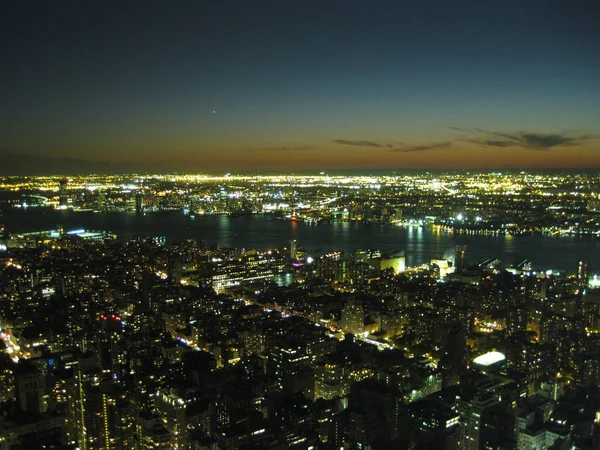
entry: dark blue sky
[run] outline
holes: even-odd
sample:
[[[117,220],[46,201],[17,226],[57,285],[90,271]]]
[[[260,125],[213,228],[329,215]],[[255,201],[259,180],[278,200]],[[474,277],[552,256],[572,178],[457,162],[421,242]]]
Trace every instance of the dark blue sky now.
[[[63,157],[168,170],[382,167],[440,167],[571,166],[600,167],[600,1],[356,1],[352,0],[206,1],[34,1],[14,0],[7,3],[0,19],[0,148],[12,155]]]

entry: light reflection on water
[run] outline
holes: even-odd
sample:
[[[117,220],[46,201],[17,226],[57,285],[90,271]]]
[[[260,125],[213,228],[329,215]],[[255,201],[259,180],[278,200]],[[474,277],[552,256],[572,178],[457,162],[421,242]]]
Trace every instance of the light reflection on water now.
[[[81,228],[112,231],[122,238],[137,236],[165,236],[170,239],[194,238],[202,240],[209,245],[220,244],[227,247],[254,248],[263,249],[276,247],[291,239],[296,239],[299,247],[309,250],[333,251],[340,250],[348,253],[357,248],[375,248],[384,251],[405,250],[408,265],[416,265],[428,262],[432,259],[450,255],[457,246],[467,246],[471,261],[477,261],[490,256],[499,258],[506,264],[514,264],[525,258],[531,259],[534,269],[553,269],[575,271],[579,259],[589,259],[592,274],[600,270],[600,239],[592,237],[568,237],[552,238],[540,235],[516,237],[506,236],[455,234],[428,228],[410,228],[350,222],[313,224],[265,218],[261,216],[239,217],[215,216],[197,216],[193,220],[178,211],[159,213],[151,213],[141,216],[130,213],[103,213],[60,211],[45,209],[28,209],[27,211],[17,210],[5,210],[0,219],[11,232],[21,232],[51,229],[61,224],[65,229]]]

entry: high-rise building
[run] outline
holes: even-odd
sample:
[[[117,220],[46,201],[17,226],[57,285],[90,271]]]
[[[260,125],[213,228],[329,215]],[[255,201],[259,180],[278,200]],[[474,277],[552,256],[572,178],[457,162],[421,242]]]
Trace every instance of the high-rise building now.
[[[188,448],[189,438],[187,428],[187,405],[185,400],[177,395],[173,392],[161,391],[156,394],[157,408],[162,418],[164,426],[170,432],[170,448],[180,450]]]
[[[454,265],[456,273],[460,273],[468,267],[469,263],[467,248],[466,246],[457,246],[455,251],[454,260]]]
[[[341,325],[342,330],[346,333],[358,334],[364,332],[364,311],[363,307],[359,303],[350,301],[342,310]]]
[[[341,259],[341,252],[333,252],[321,256],[316,262],[317,275],[321,278],[328,281],[346,281],[347,261]]]
[[[276,390],[291,394],[302,392],[309,398],[313,398],[314,386],[314,377],[311,365],[313,357],[308,353],[306,346],[303,342],[290,340],[283,340],[275,342],[269,352],[269,360],[268,373],[273,377]]]
[[[59,205],[61,209],[67,208],[68,202],[68,179],[64,178],[60,180],[59,185]]]
[[[466,450],[480,450],[480,441],[482,422],[482,416],[487,409],[497,404],[497,396],[490,393],[481,392],[470,400],[462,399],[458,400],[458,409],[461,419],[461,447]]]
[[[589,262],[586,260],[580,260],[578,263],[577,275],[577,279],[580,289],[584,289],[587,287],[589,279]]]
[[[161,417],[158,413],[148,410],[141,410],[136,418],[136,431],[138,446],[138,450],[170,450],[171,435],[164,425]]]
[[[144,211],[144,197],[142,192],[137,192],[135,197],[136,203],[136,213],[141,215]]]
[[[480,438],[480,448],[488,449],[513,448],[516,440],[514,431],[515,425],[514,420],[514,416],[509,408],[504,407],[502,404],[498,404],[484,410],[481,417]]]
[[[114,314],[106,315],[100,315],[100,329],[96,336],[96,342],[99,362],[101,371],[106,375],[109,375],[112,381],[124,385],[129,373],[129,361],[125,337],[125,330],[119,316]]]
[[[460,375],[466,368],[467,362],[467,358],[466,341],[464,329],[459,325],[453,325],[446,332],[442,344],[442,355],[440,363],[443,373],[444,385],[449,386],[458,383]]]
[[[400,431],[402,427],[401,419],[402,397],[399,392],[385,385],[374,380],[365,380],[352,384],[349,400],[350,421],[349,432],[349,440],[353,448],[361,449],[374,448],[397,448],[394,443],[401,437]]]
[[[40,414],[46,412],[48,408],[47,402],[46,385],[46,380],[45,375],[34,367],[27,364],[23,364],[18,367],[15,379],[17,403],[22,411],[29,414]]]
[[[446,401],[433,395],[424,399],[411,404],[409,415],[412,419],[412,428],[416,430],[419,441],[429,444],[428,448],[433,448],[443,450],[458,450],[461,436],[460,417],[456,409],[454,402]]]
[[[557,319],[551,311],[545,310],[541,313],[540,324],[540,338],[539,340],[541,344],[551,344],[555,342],[557,335]]]
[[[78,411],[80,421],[78,425],[80,429],[79,447],[87,450],[121,448],[132,448],[135,444],[135,423],[132,408],[126,396],[127,392],[121,387],[109,381],[98,382],[98,378],[94,377],[89,381],[81,381],[81,404]]]
[[[507,313],[507,317],[506,334],[509,337],[515,337],[524,335],[527,330],[528,318],[528,314],[526,309],[522,308],[518,308],[514,307],[509,309]]]

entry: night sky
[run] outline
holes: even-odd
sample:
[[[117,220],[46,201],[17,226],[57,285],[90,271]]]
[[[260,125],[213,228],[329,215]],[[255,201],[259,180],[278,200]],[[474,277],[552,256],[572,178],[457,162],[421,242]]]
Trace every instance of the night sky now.
[[[0,159],[36,170],[51,163],[104,167],[187,171],[286,170],[347,168],[471,168],[600,167],[600,1],[566,1],[467,1],[246,0],[40,1],[11,0],[4,2],[0,14]]]

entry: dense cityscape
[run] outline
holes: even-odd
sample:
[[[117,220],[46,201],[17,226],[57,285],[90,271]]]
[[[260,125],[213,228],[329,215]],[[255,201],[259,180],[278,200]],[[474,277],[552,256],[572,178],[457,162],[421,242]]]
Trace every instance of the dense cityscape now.
[[[591,273],[598,261],[582,259],[567,272],[534,271],[528,258],[510,267],[494,257],[476,261],[464,245],[423,265],[407,266],[405,248],[389,253],[376,248],[321,252],[303,248],[303,243],[285,239],[271,248],[231,248],[197,239],[166,240],[164,236],[117,236],[110,230],[65,229],[59,226],[25,233],[2,225],[0,244],[0,408],[0,448],[130,449],[600,449],[600,282]],[[431,227],[446,233],[482,233],[526,235],[542,233],[559,240],[563,234],[598,235],[600,228],[600,178],[597,173],[423,173],[417,174],[359,175],[173,175],[10,177],[2,179],[0,196],[3,214],[19,214],[31,209],[107,213],[118,211],[143,217],[175,210],[195,221],[210,215],[259,215],[265,220],[321,222],[356,221],[399,227]]]
[[[600,1],[312,0],[5,0],[0,10],[0,450],[600,450]]]
[[[142,175],[120,176],[96,175],[73,177],[0,177],[0,206],[24,208],[49,207],[79,211],[114,212],[133,211],[139,213],[180,210],[192,217],[217,214],[234,215],[269,214],[274,218],[312,222],[331,221],[354,221],[432,226],[447,230],[520,235],[538,233],[551,234],[600,234],[600,177],[597,172],[578,173],[480,172],[457,171],[395,175],[329,175],[325,173],[314,175]]]

